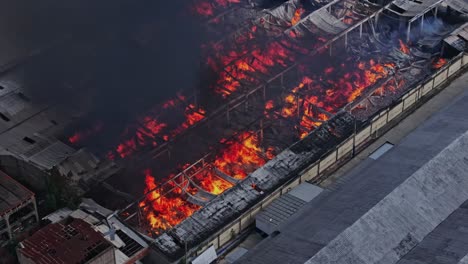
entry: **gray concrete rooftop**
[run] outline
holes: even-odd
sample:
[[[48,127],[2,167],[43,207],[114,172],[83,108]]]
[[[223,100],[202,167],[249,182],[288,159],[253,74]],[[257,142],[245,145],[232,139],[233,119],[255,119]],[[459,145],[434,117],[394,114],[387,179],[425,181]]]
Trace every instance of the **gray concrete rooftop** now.
[[[383,199],[414,174],[422,167],[468,130],[467,104],[468,92],[464,93],[442,110],[438,112],[398,143],[394,148],[377,160],[367,159],[362,160],[355,168],[330,185],[331,189],[323,193],[307,205],[287,224],[281,229],[281,233],[274,237],[266,239],[246,254],[238,263],[303,263],[331,245],[333,240],[337,240],[341,234],[352,226]],[[434,230],[415,247],[406,257],[410,258],[412,254],[417,254],[418,245],[431,245],[437,247],[437,242],[429,242],[431,234],[437,234],[439,228],[443,228],[445,221],[457,221],[449,217],[445,220],[441,218],[442,224]],[[468,79],[467,73],[448,87],[447,92],[452,89],[460,91],[465,89]],[[468,252],[467,246],[464,253],[459,251],[452,260],[444,263],[458,263]],[[400,263],[433,263],[422,260],[418,262],[405,262],[404,255]],[[343,263],[329,260],[322,263]]]

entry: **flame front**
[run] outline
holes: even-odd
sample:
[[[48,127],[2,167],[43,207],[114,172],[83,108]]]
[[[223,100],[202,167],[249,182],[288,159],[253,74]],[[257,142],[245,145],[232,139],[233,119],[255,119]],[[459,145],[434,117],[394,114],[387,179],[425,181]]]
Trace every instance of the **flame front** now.
[[[150,170],[145,170],[145,193],[148,193],[143,201],[139,205],[146,214],[149,224],[153,231],[157,232],[168,229],[176,225],[191,215],[200,208],[200,206],[192,204],[183,199],[179,194],[183,191],[177,187],[170,181],[168,182],[170,187],[175,188],[171,193],[162,194],[162,190],[158,188],[154,178],[152,175]]]
[[[259,141],[257,135],[249,132],[244,132],[236,137],[236,140],[222,140],[228,147],[221,152],[216,158],[214,162],[214,166],[223,172],[237,179],[242,179],[255,170],[265,164],[265,160],[259,156],[263,152],[259,145]]]
[[[204,190],[216,195],[220,194],[233,186],[233,184],[217,176],[213,168],[215,168],[237,179],[242,179],[255,170],[265,164],[265,159],[261,157],[262,150],[259,146],[258,136],[250,132],[242,133],[230,140],[221,140],[227,147],[218,154],[211,166],[213,167],[195,175],[192,179]],[[162,194],[162,190],[156,184],[150,170],[145,170],[145,193],[147,193],[144,200],[139,205],[145,214],[151,229],[157,233],[163,230],[166,230],[176,225],[194,213],[200,207],[190,203],[183,198],[183,190],[175,184],[173,180],[168,182],[168,187],[175,188],[168,193]],[[197,194],[197,189],[188,186],[188,192],[193,195]],[[274,150],[269,147],[267,157],[273,157]],[[178,184],[185,187],[186,182]]]

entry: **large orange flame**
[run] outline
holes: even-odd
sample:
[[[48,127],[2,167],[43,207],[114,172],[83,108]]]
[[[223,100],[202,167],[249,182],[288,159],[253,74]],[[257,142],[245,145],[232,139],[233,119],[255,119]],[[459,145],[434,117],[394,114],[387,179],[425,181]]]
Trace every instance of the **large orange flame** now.
[[[237,179],[242,179],[255,170],[265,164],[265,159],[259,155],[263,152],[259,144],[258,136],[249,132],[243,132],[238,135],[235,140],[222,140],[228,147],[219,154],[214,162],[214,166],[223,172]]]
[[[217,195],[222,193],[233,186],[233,184],[223,179],[217,175],[214,169],[215,168],[228,175],[238,179],[242,179],[255,170],[265,164],[266,160],[274,157],[274,148],[268,148],[266,152],[266,158],[260,157],[263,152],[259,144],[258,136],[250,132],[244,132],[229,140],[223,139],[222,141],[226,147],[215,158],[214,162],[207,169],[197,172],[192,179],[203,189],[213,194]],[[145,193],[150,192],[146,197],[139,205],[143,210],[148,220],[150,227],[157,233],[163,230],[169,229],[194,213],[200,207],[189,203],[183,197],[183,191],[174,184],[173,180],[168,182],[168,186],[175,189],[169,193],[162,195],[162,190],[157,188],[154,178],[151,174],[150,170],[145,170]],[[198,191],[192,187],[188,188],[190,194],[194,194]]]
[[[172,193],[162,195],[163,190],[158,187],[153,176],[152,175],[150,170],[145,170],[145,185],[146,183],[145,193],[149,192],[146,197],[139,205],[146,214],[149,224],[153,231],[158,233],[162,230],[168,229],[176,225],[191,215],[200,208],[200,206],[189,203],[179,195],[183,192],[178,186]],[[176,184],[169,184],[172,188]]]
[[[196,175],[195,179],[202,188],[207,191],[213,194],[217,195],[222,193],[226,190],[234,186],[233,185],[233,184],[223,179],[216,175],[214,171],[212,169],[208,169],[201,172]]]

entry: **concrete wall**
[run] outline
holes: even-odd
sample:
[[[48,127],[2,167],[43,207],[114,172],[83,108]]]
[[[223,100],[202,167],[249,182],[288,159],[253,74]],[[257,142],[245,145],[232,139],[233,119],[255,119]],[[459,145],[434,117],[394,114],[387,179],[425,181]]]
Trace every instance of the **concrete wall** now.
[[[12,177],[17,180],[21,182],[29,189],[36,191],[41,190],[45,190],[47,183],[47,179],[48,175],[43,171],[32,165],[22,160],[18,159],[13,156],[9,155],[0,155],[0,167],[4,172]]]
[[[4,224],[4,226],[0,228],[0,236],[4,235],[8,235],[9,240],[2,240],[0,237],[0,246],[4,245],[10,240],[14,239],[18,232],[13,231],[18,227],[24,227],[20,230],[28,229],[27,228],[32,226],[39,222],[38,212],[37,210],[36,201],[34,195],[28,200],[14,208],[4,214],[4,215],[0,216],[0,223]],[[34,218],[34,222],[30,225],[23,225],[23,222],[28,220]],[[22,210],[26,210],[27,213],[22,216],[18,216],[17,214],[22,212],[23,215],[25,212]]]
[[[279,188],[245,213],[218,232],[202,243],[196,254],[201,254],[203,250],[214,244],[215,250],[223,246],[239,233],[239,230],[244,230],[249,224],[253,223],[254,217],[260,210],[282,194],[287,193],[289,189],[294,187],[305,181],[312,181],[316,179],[329,168],[347,157],[349,157],[353,150],[360,148],[373,137],[378,136],[379,131],[386,128],[387,124],[401,116],[401,114],[413,106],[419,101],[432,95],[431,91],[441,87],[446,82],[448,77],[459,72],[468,62],[468,55],[459,55],[437,72],[417,86],[409,91],[397,102],[390,108],[384,109],[373,118],[369,125],[356,132],[356,134],[345,140],[332,151],[327,154],[308,168]]]

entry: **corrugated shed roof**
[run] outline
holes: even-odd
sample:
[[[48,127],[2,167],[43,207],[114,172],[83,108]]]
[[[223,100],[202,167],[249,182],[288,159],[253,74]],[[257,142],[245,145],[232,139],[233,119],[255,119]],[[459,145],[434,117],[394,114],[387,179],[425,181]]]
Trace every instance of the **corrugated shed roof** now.
[[[0,171],[0,215],[2,215],[7,211],[19,205],[34,196],[34,194],[22,185],[9,176],[4,173]]]

